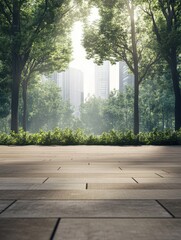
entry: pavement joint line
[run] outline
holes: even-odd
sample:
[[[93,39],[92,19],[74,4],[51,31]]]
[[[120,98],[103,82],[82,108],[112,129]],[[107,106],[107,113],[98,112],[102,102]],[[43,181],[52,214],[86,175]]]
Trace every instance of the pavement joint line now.
[[[13,202],[3,209],[0,213],[1,214],[4,212],[16,202],[18,200],[14,200]]]
[[[56,233],[58,227],[61,220],[61,218],[58,218],[52,233],[50,239],[51,240],[53,240]]]
[[[158,176],[160,176],[158,177],[165,178],[163,176],[157,173],[154,174]]]
[[[137,180],[136,179],[132,177],[133,180],[138,184],[139,184]]]
[[[172,218],[177,218],[171,213],[172,212],[168,210],[159,200],[155,200],[164,210],[172,216]]]
[[[50,178],[48,177],[41,183],[43,184]]]

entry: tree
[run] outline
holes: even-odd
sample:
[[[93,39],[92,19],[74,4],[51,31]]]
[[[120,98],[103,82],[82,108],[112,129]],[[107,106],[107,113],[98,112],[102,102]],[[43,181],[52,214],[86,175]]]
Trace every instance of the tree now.
[[[113,129],[116,130],[122,131],[131,130],[133,126],[133,89],[129,87],[128,86],[122,94],[118,91],[114,91],[110,93],[109,97],[105,103],[103,107],[103,116],[106,128],[106,131],[109,131]]]
[[[62,35],[58,36],[59,37],[53,35],[56,35],[49,31],[45,32],[44,36],[41,37],[41,41],[39,38],[39,42],[36,42],[33,47],[28,60],[23,71],[22,78],[22,86],[23,106],[23,130],[26,131],[27,115],[27,91],[28,85],[30,85],[36,74],[48,74],[54,71],[60,71],[65,70],[65,69],[70,61],[71,53],[71,44],[70,39],[68,35],[69,32],[67,28],[67,32],[65,34],[62,30]]]
[[[9,51],[8,48],[9,44],[8,40],[4,34],[2,32],[7,30],[7,23],[2,22],[2,19],[0,14],[0,19],[1,23],[0,28],[0,119],[5,118],[10,112],[10,96],[11,86],[10,75],[9,60],[7,52]]]
[[[130,1],[114,0],[110,2],[106,1],[92,1],[96,2],[99,9],[101,18],[100,21],[89,27],[86,26],[85,30],[83,43],[86,49],[88,58],[94,58],[97,63],[100,63],[104,60],[109,60],[113,63],[124,60],[128,66],[130,70],[134,75],[134,133],[139,134],[139,86],[148,73],[152,66],[159,58],[152,49],[152,45],[154,45],[152,38],[149,38],[150,32],[149,26],[146,26],[143,20],[143,15],[142,15],[140,6],[135,4],[138,2],[133,0]]]
[[[63,101],[61,95],[61,91],[60,89],[53,81],[49,80],[45,82],[42,82],[39,80],[32,84],[29,90],[30,94],[28,95],[27,114],[27,127],[29,131],[34,132],[35,132],[41,129],[46,130],[51,130],[55,128],[55,127],[59,127],[63,128],[71,125],[71,121],[73,118],[72,116],[73,112],[70,105],[66,102]],[[66,120],[66,126],[65,123],[65,118]]]
[[[175,98],[175,130],[181,129],[181,91],[180,84],[181,80],[180,69],[180,65],[181,43],[181,0],[149,0],[144,2],[143,8],[152,23],[154,33],[156,37],[158,45],[157,51],[161,54],[168,64],[171,74]]]
[[[103,108],[104,100],[94,97],[90,97],[85,103],[81,105],[80,112],[80,118],[83,124],[83,126],[89,133],[100,134],[104,131],[105,127],[104,125],[102,112]]]
[[[10,112],[10,83],[9,78],[8,71],[5,65],[0,61],[0,118],[3,118],[7,116]]]
[[[170,73],[167,71],[169,70],[162,65],[158,69],[154,69],[153,73],[146,79],[141,86],[140,91],[140,107],[141,121],[140,125],[141,131],[153,131],[154,127],[160,130],[170,129],[168,128],[173,129],[174,123],[174,95],[170,81]]]
[[[55,31],[58,36],[59,32],[56,32],[58,25],[66,14],[66,13],[75,8],[74,1],[68,0],[59,0],[61,1],[53,0],[36,0],[38,1],[30,0],[2,0],[0,3],[0,18],[6,26],[6,31],[2,31],[8,40],[9,46],[7,49],[10,49],[8,53],[11,65],[12,84],[11,93],[11,130],[18,132],[18,117],[19,95],[20,84],[22,80],[22,74],[28,61],[31,54],[32,49],[35,43],[39,42],[42,36],[47,29],[53,33]],[[77,0],[76,3],[82,2]]]

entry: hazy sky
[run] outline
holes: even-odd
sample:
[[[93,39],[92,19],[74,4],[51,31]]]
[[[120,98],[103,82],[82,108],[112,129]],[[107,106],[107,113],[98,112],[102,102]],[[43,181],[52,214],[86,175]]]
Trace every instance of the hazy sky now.
[[[73,67],[79,69],[83,72],[84,76],[84,92],[85,98],[88,94],[93,95],[95,92],[95,70],[94,72],[95,66],[92,60],[87,60],[86,57],[86,53],[82,45],[81,46],[82,30],[82,23],[77,21],[74,25],[72,33],[73,49],[73,58],[74,60],[70,63],[70,67]],[[118,65],[113,65],[115,66],[111,66],[110,73],[110,89],[114,89],[114,88],[118,89]],[[90,18],[90,22],[98,18],[98,14],[96,10],[94,9]]]
[[[73,58],[74,60],[70,63],[70,67],[73,67],[79,69],[83,72],[84,76],[84,89],[85,95],[86,97],[89,92],[92,96],[94,93],[94,81],[95,83],[94,76],[94,64],[92,60],[87,60],[85,51],[81,44],[82,32],[82,23],[80,22],[76,22],[74,25],[74,27],[72,32],[73,50]]]

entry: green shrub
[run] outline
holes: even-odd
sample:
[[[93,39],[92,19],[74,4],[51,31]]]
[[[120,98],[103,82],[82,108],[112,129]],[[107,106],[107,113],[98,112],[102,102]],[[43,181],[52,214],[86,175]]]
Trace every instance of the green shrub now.
[[[74,131],[68,128],[63,130],[56,127],[53,131],[46,132],[41,130],[37,133],[24,132],[21,128],[18,134],[13,132],[9,134],[4,133],[0,133],[0,145],[115,145],[119,146],[130,145],[181,145],[181,129],[178,131],[167,130],[163,131],[159,131],[155,130],[151,132],[141,133],[139,135],[135,136],[131,130],[125,133],[118,131],[113,130],[109,132],[105,132],[100,135],[86,135],[83,130],[79,129]]]

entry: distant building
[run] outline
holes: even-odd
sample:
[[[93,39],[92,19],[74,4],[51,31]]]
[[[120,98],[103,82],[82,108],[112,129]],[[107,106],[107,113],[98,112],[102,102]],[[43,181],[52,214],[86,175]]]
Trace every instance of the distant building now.
[[[134,87],[134,75],[130,73],[129,74],[129,70],[127,64],[125,62],[121,61],[120,63],[119,61],[119,90],[120,92],[124,92],[127,85],[128,86]]]
[[[54,74],[53,72],[52,78],[57,84],[61,89],[62,98],[65,100],[70,102],[70,103],[74,108],[74,113],[76,117],[80,116],[80,112],[79,109],[82,102],[83,104],[84,100],[84,92],[83,73],[79,70],[74,68],[70,68],[65,71],[66,72],[59,73],[55,72]]]
[[[95,96],[98,97],[105,99],[107,99],[109,95],[110,89],[110,62],[108,61],[106,61],[102,64],[104,65],[95,65]]]

